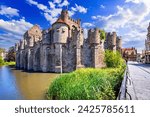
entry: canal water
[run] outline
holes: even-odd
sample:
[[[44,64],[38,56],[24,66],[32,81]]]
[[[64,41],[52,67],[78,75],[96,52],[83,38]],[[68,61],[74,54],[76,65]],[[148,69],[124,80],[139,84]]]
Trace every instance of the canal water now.
[[[4,66],[5,67],[0,67],[0,100],[23,100],[21,99],[30,100],[41,100],[46,99],[45,96],[46,90],[47,90],[49,86],[54,80],[58,75],[59,74],[51,73],[29,73],[21,70],[17,70],[14,68],[12,68]]]

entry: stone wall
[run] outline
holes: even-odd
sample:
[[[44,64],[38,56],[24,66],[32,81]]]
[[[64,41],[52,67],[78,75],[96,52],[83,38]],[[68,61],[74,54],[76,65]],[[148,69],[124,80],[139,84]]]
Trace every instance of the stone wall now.
[[[121,51],[122,45],[122,40],[120,36],[117,36],[116,32],[111,32],[113,33],[109,32],[107,33],[106,34],[106,39],[104,43],[104,48],[110,50],[115,51],[118,50],[116,51]]]

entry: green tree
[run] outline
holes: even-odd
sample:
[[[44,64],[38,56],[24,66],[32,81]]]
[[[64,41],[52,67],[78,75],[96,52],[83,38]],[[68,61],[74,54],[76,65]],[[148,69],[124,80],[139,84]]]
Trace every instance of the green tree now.
[[[104,30],[101,30],[100,33],[100,38],[101,40],[105,40],[106,39],[106,35]]]
[[[8,62],[13,61],[15,61],[15,48],[14,47],[10,47],[8,51],[7,57],[6,57]]]
[[[126,65],[125,66],[125,61],[123,59],[121,55],[118,51],[114,52],[110,50],[106,50],[105,53],[105,62],[108,68],[109,67],[117,68],[120,67],[125,67]]]
[[[0,55],[0,66],[4,64],[4,61]]]

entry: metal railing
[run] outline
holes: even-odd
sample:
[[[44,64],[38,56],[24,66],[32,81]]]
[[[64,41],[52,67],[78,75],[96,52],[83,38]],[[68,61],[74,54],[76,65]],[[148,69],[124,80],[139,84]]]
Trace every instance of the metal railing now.
[[[126,100],[127,98],[127,94],[130,100],[132,100],[132,98],[130,94],[129,94],[127,90],[127,86],[128,80],[131,86],[131,79],[129,77],[129,73],[128,64],[124,73],[124,76],[121,86],[117,99],[118,100]]]

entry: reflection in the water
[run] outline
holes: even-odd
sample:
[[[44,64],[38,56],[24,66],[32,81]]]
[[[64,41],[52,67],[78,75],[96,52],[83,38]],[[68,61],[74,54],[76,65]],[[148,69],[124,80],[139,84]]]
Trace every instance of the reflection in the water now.
[[[45,99],[45,94],[46,90],[50,84],[58,75],[59,74],[47,73],[30,73],[24,72],[20,70],[11,69],[8,67],[1,67],[0,70],[0,99],[34,99]]]

